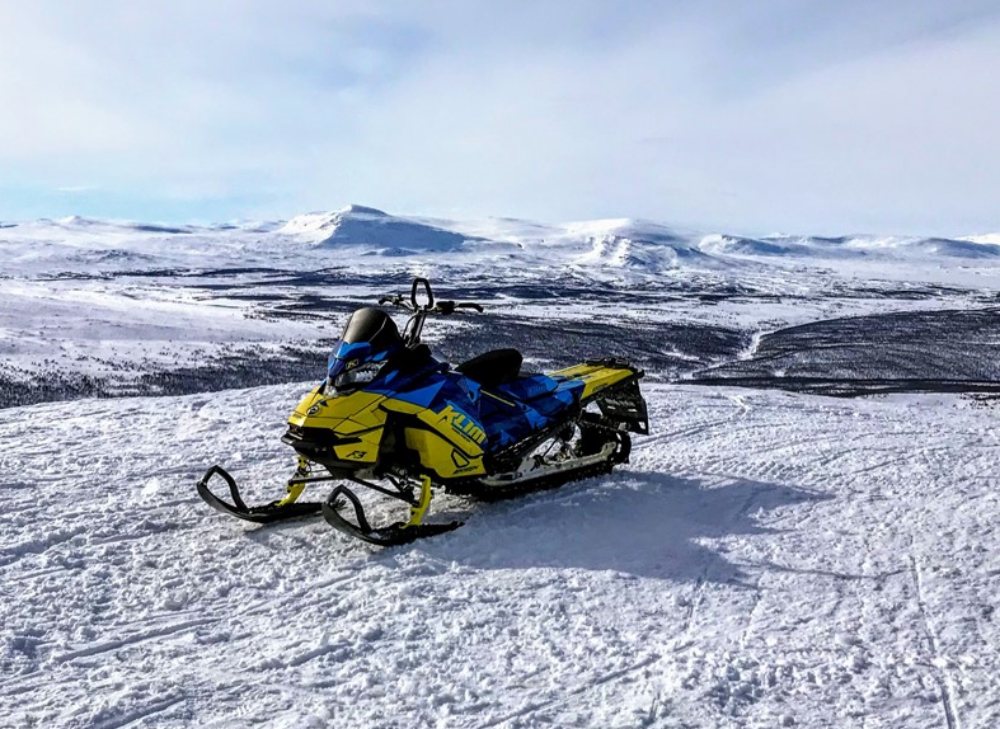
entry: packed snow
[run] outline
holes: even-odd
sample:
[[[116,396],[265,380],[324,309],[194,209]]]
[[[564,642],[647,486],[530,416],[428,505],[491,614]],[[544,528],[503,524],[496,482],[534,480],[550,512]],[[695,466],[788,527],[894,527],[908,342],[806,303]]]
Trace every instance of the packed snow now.
[[[223,458],[260,499],[276,495],[292,464],[279,437],[285,413],[305,384],[171,398],[138,398],[43,405],[6,412],[0,426],[6,504],[0,544],[3,640],[1,696],[10,726],[281,726],[616,727],[743,726],[992,727],[1000,723],[1000,630],[996,617],[1000,439],[996,409],[951,396],[910,396],[876,400],[835,400],[785,393],[659,385],[646,387],[655,433],[637,440],[632,462],[613,475],[504,504],[480,505],[442,497],[440,508],[466,518],[461,530],[417,544],[379,552],[342,538],[318,519],[256,529],[214,513],[197,499],[192,486],[203,466]]]
[[[621,219],[552,224],[501,218],[467,221],[393,215],[367,206],[278,221],[173,226],[76,218],[0,224],[0,491],[0,727],[601,727],[825,727],[989,729],[1000,725],[1000,625],[998,619],[1000,523],[1000,238],[987,232],[947,239],[875,235],[754,237]],[[406,287],[413,275],[431,275],[441,297],[482,301],[486,314],[428,323],[427,339],[453,360],[508,343],[520,347],[534,369],[602,354],[626,357],[644,367],[652,434],[636,438],[631,461],[609,475],[505,503],[481,504],[438,493],[432,510],[438,519],[464,519],[461,530],[382,552],[346,539],[317,518],[258,528],[214,513],[195,495],[194,482],[214,462],[229,466],[255,502],[277,498],[294,464],[279,438],[297,397],[322,376],[326,351],[349,310]],[[897,394],[845,399],[778,390],[808,381],[815,392]]]

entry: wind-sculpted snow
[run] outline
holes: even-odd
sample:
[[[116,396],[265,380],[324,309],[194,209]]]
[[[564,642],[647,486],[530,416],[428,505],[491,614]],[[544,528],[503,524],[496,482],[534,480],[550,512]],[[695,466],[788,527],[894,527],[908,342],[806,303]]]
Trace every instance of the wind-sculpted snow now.
[[[5,503],[0,533],[0,724],[19,727],[236,726],[658,727],[994,727],[1000,725],[1000,630],[996,618],[1000,446],[996,405],[947,396],[897,396],[876,400],[836,400],[781,392],[646,384],[654,434],[636,440],[631,462],[613,475],[491,506],[438,496],[433,508],[467,521],[462,529],[421,543],[379,552],[346,540],[317,519],[259,529],[216,514],[199,501],[192,485],[204,467],[221,459],[230,466],[256,501],[277,497],[292,466],[291,453],[279,440],[286,411],[308,383],[191,396],[84,401],[7,410],[0,420],[0,461]]]

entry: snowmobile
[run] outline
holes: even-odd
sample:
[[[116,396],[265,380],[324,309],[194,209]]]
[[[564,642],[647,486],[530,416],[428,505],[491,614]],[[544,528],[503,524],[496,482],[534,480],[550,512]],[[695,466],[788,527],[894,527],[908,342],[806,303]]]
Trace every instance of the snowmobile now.
[[[266,523],[320,513],[331,526],[350,536],[381,546],[401,544],[452,530],[462,522],[425,523],[434,489],[482,500],[495,500],[562,485],[570,481],[606,473],[630,457],[630,433],[648,434],[647,407],[637,384],[644,372],[616,359],[593,360],[546,374],[522,374],[522,355],[514,348],[491,350],[454,367],[434,357],[420,338],[426,318],[484,310],[480,304],[435,300],[429,280],[416,278],[408,295],[382,296],[378,306],[392,305],[410,314],[402,333],[384,308],[366,307],[353,312],[329,358],[326,378],[302,398],[290,416],[282,441],[294,449],[299,460],[283,498],[261,506],[247,506],[233,477],[219,465],[210,468],[196,486],[200,497],[218,511],[252,522]],[[408,519],[379,527],[371,526],[361,501],[348,483],[403,502],[409,507]],[[308,485],[340,480],[323,502],[298,501]],[[208,486],[216,475],[228,486],[231,502],[219,497]]]

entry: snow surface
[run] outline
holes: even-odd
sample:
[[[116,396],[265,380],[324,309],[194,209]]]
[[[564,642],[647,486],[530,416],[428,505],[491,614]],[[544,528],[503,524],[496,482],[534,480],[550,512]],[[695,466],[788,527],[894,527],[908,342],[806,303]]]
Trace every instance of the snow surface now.
[[[463,518],[463,529],[414,545],[381,551],[348,541],[317,519],[257,529],[214,513],[198,500],[193,483],[212,462],[229,466],[256,502],[277,498],[293,464],[280,438],[287,414],[309,382],[170,397],[127,397],[0,408],[0,727],[600,727],[1000,727],[999,428],[996,396],[912,395],[846,400],[775,391],[666,383],[668,370],[651,370],[644,383],[654,432],[637,440],[631,463],[612,474],[516,501],[486,506],[439,494],[433,507],[440,518]],[[503,336],[585,357],[628,339],[640,356],[699,367],[729,356],[733,372],[787,365],[760,360],[799,323],[821,335],[793,365],[821,369],[827,360],[855,375],[876,360],[841,356],[853,325],[877,341],[892,312],[940,312],[936,327],[970,318],[984,322],[943,342],[928,333],[918,343],[885,329],[907,366],[952,370],[965,357],[989,376],[1000,296],[1000,238],[992,234],[943,239],[864,235],[750,237],[623,219],[551,224],[503,218],[467,222],[392,215],[373,208],[352,207],[279,221],[179,227],[75,218],[0,224],[0,387],[29,388],[64,373],[106,378],[112,395],[134,391],[131,378],[196,369],[213,358],[222,363],[192,381],[216,390],[228,369],[314,347],[301,377],[322,376],[323,349],[349,309],[428,274],[445,296],[458,289],[489,304],[483,319],[433,323],[427,334],[440,345],[501,346]]]
[[[221,457],[260,499],[276,495],[292,464],[279,436],[285,414],[305,383],[177,398],[132,398],[47,405],[5,411],[0,424],[0,463],[6,504],[0,534],[1,704],[9,726],[81,727],[172,726],[723,727],[992,727],[1000,725],[1000,634],[996,610],[1000,439],[996,408],[955,397],[894,397],[877,400],[833,400],[785,393],[647,385],[654,433],[638,440],[631,463],[614,474],[517,501],[485,506],[443,497],[437,507],[466,517],[463,529],[422,543],[380,552],[342,538],[319,519],[257,529],[211,512],[197,499],[192,485],[202,467]]]

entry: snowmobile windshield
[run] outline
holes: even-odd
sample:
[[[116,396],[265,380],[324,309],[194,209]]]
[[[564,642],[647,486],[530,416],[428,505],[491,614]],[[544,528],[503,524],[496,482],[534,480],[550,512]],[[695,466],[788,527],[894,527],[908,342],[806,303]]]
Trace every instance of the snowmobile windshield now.
[[[341,338],[344,343],[353,344],[365,342],[372,344],[372,351],[381,351],[402,343],[397,327],[391,317],[385,312],[377,308],[368,307],[357,310],[349,319]]]
[[[328,382],[338,390],[352,389],[372,381],[376,378],[389,356],[403,347],[403,341],[393,320],[383,311],[373,308],[364,308],[355,312],[348,321],[341,339],[335,346],[328,361]]]

